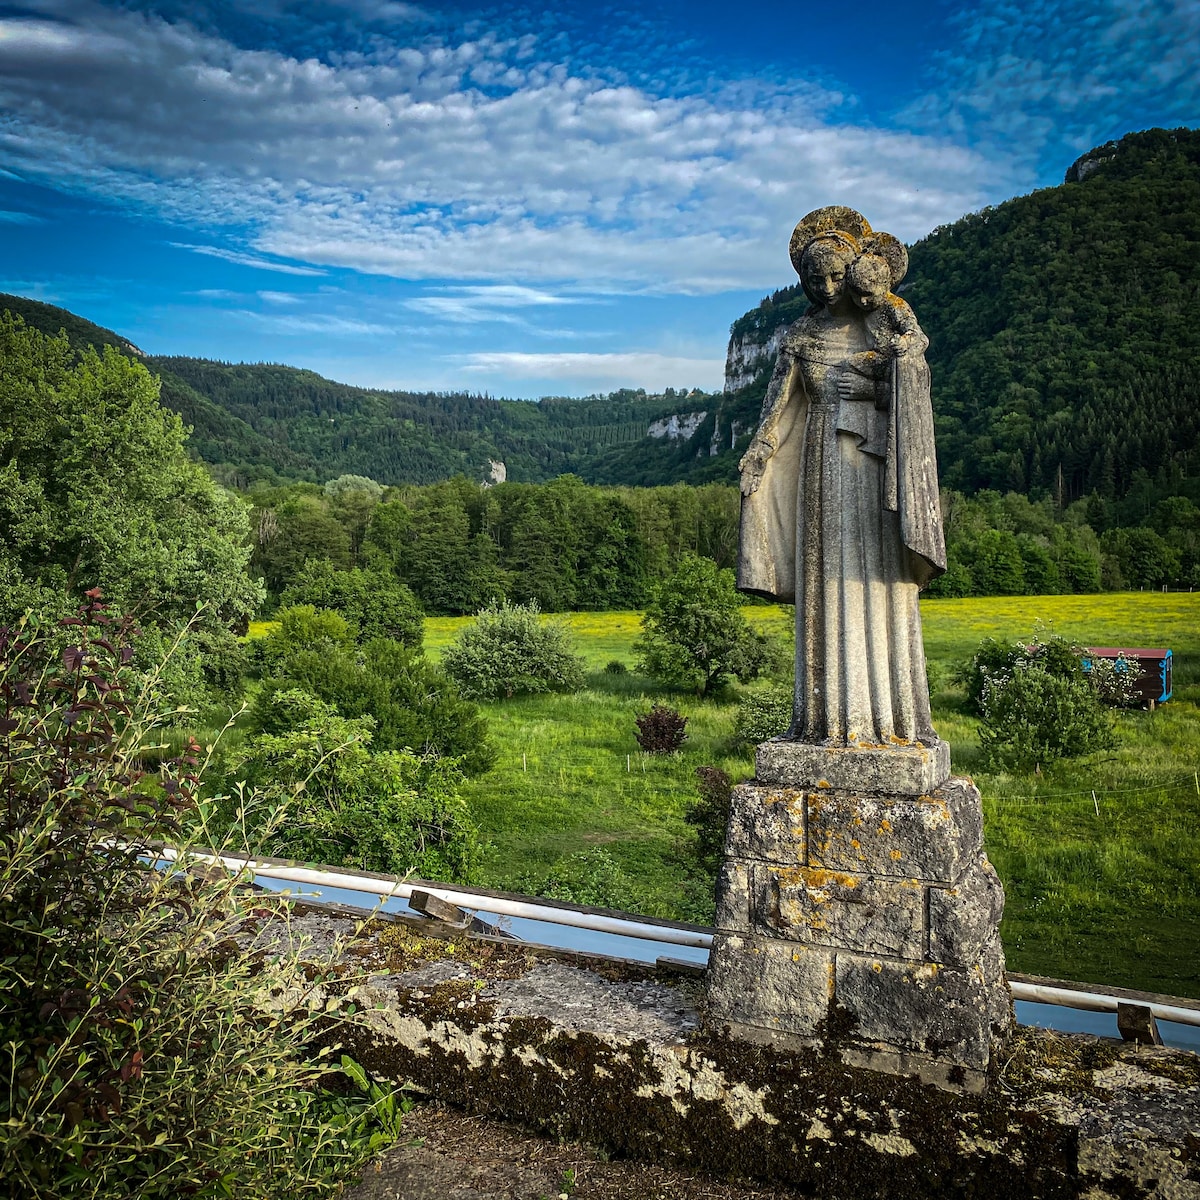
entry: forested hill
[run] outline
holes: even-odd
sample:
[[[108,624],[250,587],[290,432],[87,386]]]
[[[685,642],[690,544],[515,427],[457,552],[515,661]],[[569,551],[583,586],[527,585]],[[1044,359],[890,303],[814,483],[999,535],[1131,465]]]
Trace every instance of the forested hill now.
[[[311,474],[321,480],[347,472],[369,476],[383,483],[426,483],[460,474],[477,479],[492,478],[492,463],[503,463],[509,479],[538,482],[573,472],[595,482],[624,482],[643,453],[660,463],[671,461],[676,438],[647,436],[653,423],[681,411],[712,410],[718,399],[701,393],[622,391],[605,398],[580,400],[551,398],[535,402],[499,400],[477,395],[373,390],[333,382],[311,371],[270,364],[228,364],[193,358],[149,358],[146,363],[164,378],[164,402],[175,406],[168,380],[177,380],[268,440],[305,461]],[[255,468],[254,459],[223,459],[227,462]]]
[[[928,334],[942,484],[971,493],[984,488],[1050,495],[1064,503],[1096,492],[1103,501],[1135,497],[1141,505],[1169,492],[1200,492],[1200,130],[1144,131],[1094,149],[1069,168],[1064,184],[1017,198],[937,229],[910,249],[911,268],[901,290]],[[732,325],[730,366],[749,363],[759,374],[736,395],[762,394],[771,356],[753,352],[804,311],[807,304],[798,285],[776,293]]]
[[[45,334],[65,332],[75,348],[110,346],[141,361],[161,379],[161,401],[192,427],[189,449],[228,481],[242,486],[262,477],[322,481],[346,473],[367,475],[385,484],[427,483],[461,474],[479,480],[497,479],[501,463],[509,479],[535,483],[573,472],[595,483],[658,483],[687,476],[696,481],[722,477],[730,470],[724,459],[702,469],[730,439],[715,424],[720,397],[672,390],[655,396],[631,389],[592,399],[547,398],[536,403],[495,399],[464,393],[425,393],[375,390],[336,383],[308,370],[273,364],[234,364],[193,358],[148,356],[127,339],[66,310],[26,298],[0,294],[0,305]],[[702,463],[696,462],[698,440],[689,436],[699,430],[703,436]]]

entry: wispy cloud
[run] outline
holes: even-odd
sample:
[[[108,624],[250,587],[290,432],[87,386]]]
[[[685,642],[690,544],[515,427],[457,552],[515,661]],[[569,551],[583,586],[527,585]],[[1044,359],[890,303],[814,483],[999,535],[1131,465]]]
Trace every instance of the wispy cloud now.
[[[391,326],[331,314],[295,315],[262,313],[251,310],[237,310],[237,316],[276,333],[291,335],[316,334],[334,337],[377,337],[383,335],[395,335],[398,331]]]
[[[432,293],[405,300],[406,308],[458,324],[497,323],[530,326],[527,320],[519,310],[540,310],[568,305],[600,302],[581,297],[562,295],[539,289],[515,285],[465,286],[445,286]]]
[[[10,210],[0,210],[0,222],[11,224],[30,225],[43,223],[44,218],[27,212]]]
[[[474,376],[493,376],[516,380],[542,380],[548,383],[583,384],[593,390],[633,387],[660,389],[670,386],[693,386],[711,390],[719,389],[723,378],[724,360],[678,356],[649,352],[605,353],[548,353],[482,352],[464,356],[460,361],[462,373]]]
[[[234,264],[297,276],[322,276],[327,272],[312,267],[269,261],[248,253],[219,247],[176,242],[170,242],[173,247],[220,259]]]
[[[268,290],[259,290],[256,295],[266,303],[278,305],[292,305],[302,303],[303,297],[294,294]]]
[[[696,293],[759,285],[787,273],[786,232],[805,209],[851,197],[875,220],[910,238],[977,205],[987,193],[989,164],[949,139],[854,125],[844,95],[811,78],[781,82],[715,78],[677,94],[602,63],[577,62],[559,38],[505,37],[487,31],[455,40],[389,30],[361,48],[302,58],[273,49],[246,49],[210,29],[81,0],[43,0],[42,17],[0,23],[0,154],[29,175],[137,204],[200,227],[250,228],[257,255],[420,280],[518,281],[534,287],[577,286]],[[240,251],[188,246],[245,265],[293,273],[311,271]]]
[[[1147,125],[1190,125],[1200,121],[1200,5],[1193,0],[1033,0],[1019,4],[992,1],[960,11],[953,23],[960,38],[957,45],[936,54],[928,93],[912,103],[901,116],[916,128],[945,130],[970,141],[995,160],[1013,163],[1031,175],[1039,168],[1065,168],[1072,156],[1108,139]]]

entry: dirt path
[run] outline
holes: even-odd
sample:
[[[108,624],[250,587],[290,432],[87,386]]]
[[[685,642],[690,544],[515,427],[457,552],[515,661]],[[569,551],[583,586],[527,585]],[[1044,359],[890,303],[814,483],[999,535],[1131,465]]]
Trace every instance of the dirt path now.
[[[571,1200],[794,1200],[796,1193],[720,1182],[690,1172],[637,1163],[607,1161],[593,1148],[571,1143],[562,1144],[498,1121],[470,1116],[436,1104],[422,1104],[405,1117],[403,1139],[365,1171],[361,1184],[346,1191],[345,1200],[560,1200],[564,1195]]]

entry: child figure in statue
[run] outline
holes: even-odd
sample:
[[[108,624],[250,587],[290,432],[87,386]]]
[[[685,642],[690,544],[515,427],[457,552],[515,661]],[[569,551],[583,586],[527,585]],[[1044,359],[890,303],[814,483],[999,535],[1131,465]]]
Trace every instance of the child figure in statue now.
[[[890,264],[881,254],[865,253],[856,258],[846,270],[846,289],[854,303],[865,315],[865,324],[871,349],[852,357],[849,364],[859,373],[876,380],[876,407],[885,409],[889,406],[892,389],[887,384],[888,360],[911,354],[924,354],[929,340],[920,328],[912,308],[900,297],[892,293],[893,270]]]

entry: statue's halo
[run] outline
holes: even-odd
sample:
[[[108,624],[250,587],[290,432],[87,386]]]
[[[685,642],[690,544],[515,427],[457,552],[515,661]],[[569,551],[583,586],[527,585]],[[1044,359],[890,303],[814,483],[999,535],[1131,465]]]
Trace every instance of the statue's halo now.
[[[860,213],[846,206],[835,205],[822,208],[809,213],[795,226],[790,243],[790,259],[799,276],[803,253],[814,240],[823,234],[838,232],[847,235],[857,244],[872,234],[871,226]]]

